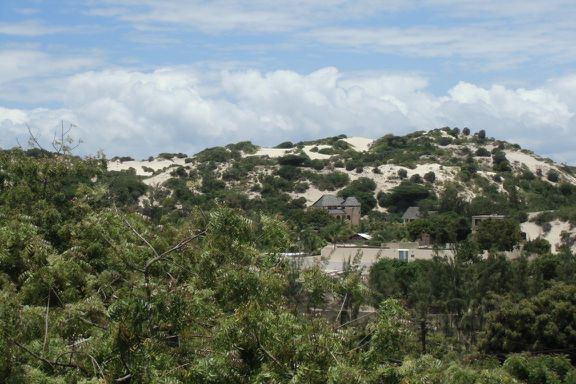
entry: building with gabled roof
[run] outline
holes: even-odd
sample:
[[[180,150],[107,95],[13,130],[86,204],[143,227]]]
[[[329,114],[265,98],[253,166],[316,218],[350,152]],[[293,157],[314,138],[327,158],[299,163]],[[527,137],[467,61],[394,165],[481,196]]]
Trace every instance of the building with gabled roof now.
[[[423,216],[422,215],[422,214],[419,207],[415,207],[413,206],[408,208],[405,212],[402,217],[404,224],[407,224]]]
[[[334,195],[325,194],[309,207],[311,208],[320,209],[324,209],[331,215],[337,219],[350,223],[350,225],[359,225],[361,214],[361,203],[356,198],[352,196],[346,198],[342,198]]]

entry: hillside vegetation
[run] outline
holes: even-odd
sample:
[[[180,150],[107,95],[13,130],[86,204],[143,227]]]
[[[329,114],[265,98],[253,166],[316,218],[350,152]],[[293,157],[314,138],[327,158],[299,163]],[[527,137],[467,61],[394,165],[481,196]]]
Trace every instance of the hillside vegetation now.
[[[543,228],[551,222],[573,223],[575,193],[571,168],[544,161],[509,144],[448,129],[379,138],[368,147],[353,149],[354,140],[340,136],[307,143],[283,143],[271,151],[245,142],[203,151],[193,156],[169,153],[140,163],[129,159],[79,158],[68,154],[16,149],[0,152],[0,382],[15,383],[561,383],[576,383],[576,298],[576,259],[572,250],[573,236],[567,231],[553,255],[550,242],[538,238],[525,244],[524,256],[512,261],[500,254],[519,233],[521,221]],[[357,230],[370,231],[376,241],[410,238],[427,228],[436,243],[454,242],[455,257],[408,263],[385,259],[363,272],[358,257],[347,262],[340,275],[329,275],[319,267],[302,268],[296,260],[283,256],[286,251],[315,251],[327,242],[349,238],[352,229],[320,210],[306,210],[306,195],[312,189],[361,199],[365,215]],[[507,220],[482,225],[478,237],[470,237],[469,216],[475,213],[505,213]],[[404,206],[416,205],[429,214],[405,227],[398,221]],[[513,162],[521,154],[537,160],[537,168],[532,164]],[[491,251],[488,258],[480,257],[482,247]]]
[[[572,207],[576,205],[576,180],[574,168],[542,158],[513,144],[487,137],[484,130],[472,135],[468,129],[445,128],[424,132],[417,132],[403,136],[386,135],[376,140],[348,138],[344,135],[300,143],[284,142],[273,148],[259,148],[249,142],[207,149],[191,157],[181,154],[165,154],[147,161],[111,161],[108,169],[135,172],[149,188],[148,193],[140,198],[140,205],[164,207],[155,211],[172,212],[177,208],[186,211],[192,207],[213,208],[219,202],[230,207],[281,215],[297,228],[307,221],[302,218],[302,209],[309,206],[324,194],[355,195],[362,204],[364,219],[359,231],[375,233],[378,241],[412,239],[415,233],[397,233],[392,227],[408,206],[420,206],[422,212],[457,213],[453,220],[470,222],[471,215],[488,214],[503,214],[519,222],[531,241],[541,236],[550,242],[554,253],[564,240],[574,241],[573,225],[576,215]],[[534,219],[537,212],[559,210],[563,212],[546,214],[548,221]],[[389,224],[385,231],[382,227],[384,218]]]

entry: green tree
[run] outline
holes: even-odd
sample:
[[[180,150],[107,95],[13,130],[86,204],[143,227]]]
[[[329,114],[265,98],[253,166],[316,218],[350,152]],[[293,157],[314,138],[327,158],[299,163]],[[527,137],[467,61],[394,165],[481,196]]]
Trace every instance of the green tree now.
[[[511,219],[505,219],[501,220],[486,220],[481,222],[477,229],[476,236],[476,240],[484,250],[510,251],[518,244],[521,239],[521,233],[519,224],[515,221]]]

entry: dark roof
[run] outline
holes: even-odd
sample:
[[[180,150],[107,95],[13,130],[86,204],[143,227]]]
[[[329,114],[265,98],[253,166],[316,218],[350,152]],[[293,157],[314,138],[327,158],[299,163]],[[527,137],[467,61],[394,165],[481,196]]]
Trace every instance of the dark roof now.
[[[323,195],[322,197],[315,202],[312,206],[315,207],[323,207],[338,206],[342,205],[343,199],[333,195]]]
[[[408,220],[420,218],[421,216],[420,208],[418,207],[409,207],[405,212],[402,217],[402,219],[410,219]]]
[[[329,207],[342,207],[346,206],[351,207],[357,207],[361,206],[360,202],[356,198],[352,196],[345,199],[333,195],[325,194],[313,204],[312,203],[312,207],[320,208]]]
[[[362,205],[360,203],[355,197],[351,196],[347,198],[346,199],[343,204],[345,206],[358,207]]]

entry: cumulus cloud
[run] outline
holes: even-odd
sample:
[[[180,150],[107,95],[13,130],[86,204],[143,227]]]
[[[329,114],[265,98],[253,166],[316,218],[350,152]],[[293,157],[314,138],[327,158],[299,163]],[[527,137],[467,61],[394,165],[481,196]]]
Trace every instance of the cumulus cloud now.
[[[270,145],[286,140],[300,140],[342,134],[378,137],[388,133],[400,133],[443,126],[468,126],[473,130],[486,129],[489,135],[515,142],[558,160],[576,163],[576,156],[567,149],[576,145],[574,128],[576,107],[576,76],[551,80],[534,89],[510,88],[499,85],[484,87],[468,83],[458,83],[444,95],[437,96],[428,91],[428,80],[422,76],[406,74],[380,74],[344,73],[331,66],[308,74],[285,71],[262,72],[257,70],[227,71],[208,73],[186,68],[169,68],[148,72],[122,70],[87,72],[62,79],[63,92],[58,93],[58,101],[63,105],[56,109],[16,109],[0,108],[0,128],[4,134],[2,146],[11,146],[9,141],[26,134],[24,124],[28,124],[48,139],[61,119],[77,124],[74,134],[84,140],[83,151],[90,154],[101,148],[110,156],[119,154],[143,157],[165,151],[197,152],[205,147],[249,139],[260,145]]]

